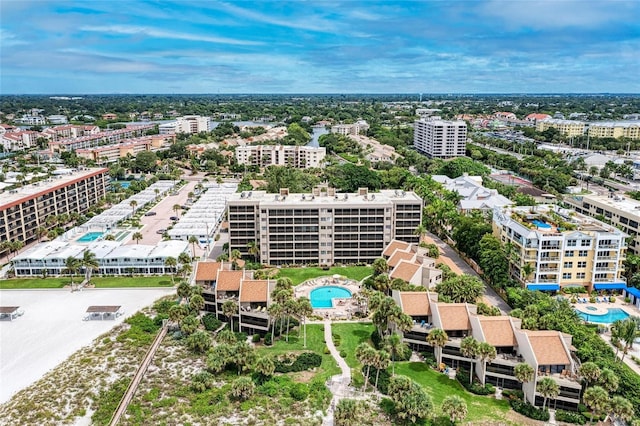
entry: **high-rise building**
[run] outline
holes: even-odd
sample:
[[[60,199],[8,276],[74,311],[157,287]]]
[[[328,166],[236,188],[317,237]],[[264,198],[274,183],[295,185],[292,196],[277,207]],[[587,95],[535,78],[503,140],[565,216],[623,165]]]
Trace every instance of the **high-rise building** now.
[[[322,147],[318,147],[287,145],[246,145],[236,147],[235,155],[238,164],[244,164],[265,167],[273,165],[300,168],[317,168],[322,166],[326,155],[326,148]]]
[[[418,120],[414,122],[414,145],[417,150],[432,158],[451,158],[465,156],[467,133],[467,127],[465,121],[446,121],[437,116],[429,118]]]
[[[280,194],[270,194],[263,191],[249,191],[233,194],[227,201],[230,240],[229,251],[239,250],[245,258],[252,256],[249,247],[255,243],[260,261],[265,264],[275,265],[298,264],[317,264],[321,265],[369,263],[382,256],[383,249],[394,239],[418,243],[418,237],[414,232],[421,222],[423,202],[415,193],[396,190],[385,190],[370,194],[366,188],[362,188],[356,193],[336,193],[334,188],[320,187],[307,194],[289,194],[288,189],[281,189]]]
[[[211,125],[211,118],[204,116],[191,115],[187,116],[179,117],[175,121],[159,124],[159,134],[176,134],[178,133],[195,134],[202,132],[208,132],[212,130]]]

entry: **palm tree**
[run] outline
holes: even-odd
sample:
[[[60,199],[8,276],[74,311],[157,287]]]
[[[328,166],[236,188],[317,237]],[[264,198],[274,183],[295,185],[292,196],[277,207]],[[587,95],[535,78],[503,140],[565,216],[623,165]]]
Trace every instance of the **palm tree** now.
[[[374,272],[374,276],[376,276],[387,273],[389,270],[389,266],[387,262],[384,258],[378,258],[373,261],[372,265]]]
[[[307,317],[313,313],[313,309],[309,299],[305,297],[300,297],[298,300],[298,307],[297,312],[303,322],[304,334],[303,342],[303,347],[306,348],[307,346],[307,342],[306,323]]]
[[[205,301],[202,295],[197,294],[193,295],[189,298],[189,307],[191,311],[198,315],[200,311],[204,308],[205,304]]]
[[[172,208],[172,210],[177,214],[175,215],[179,216],[179,213],[181,209],[181,206],[178,204],[174,204]]]
[[[143,236],[141,232],[136,232],[132,235],[132,239],[136,241],[136,244],[139,244],[139,242],[142,238],[143,240]]]
[[[611,334],[611,343],[615,348],[616,350],[615,355],[617,361],[618,359],[618,355],[621,345],[623,330],[623,324],[622,320],[617,320],[612,324],[610,328]]]
[[[633,344],[636,338],[640,337],[640,318],[636,317],[630,317],[622,321],[620,332],[621,334],[621,339],[624,343],[622,361],[628,352],[628,351],[633,348]]]
[[[231,330],[233,330],[233,317],[237,312],[237,305],[235,302],[231,300],[226,300],[222,305],[222,309],[223,315],[229,319],[230,321]]]
[[[66,271],[70,274],[71,278],[71,285],[73,285],[73,278],[75,274],[80,268],[80,260],[71,256],[65,259],[65,267]]]
[[[191,235],[188,240],[188,241],[192,246],[192,257],[195,258],[195,243],[196,245],[199,241],[197,237],[193,235]]]
[[[531,275],[535,270],[535,269],[532,264],[527,263],[522,266],[521,271],[521,276],[522,280],[526,282],[526,281]]]
[[[85,281],[88,283],[91,277],[92,271],[99,269],[99,263],[97,258],[95,254],[89,250],[85,250],[83,253],[83,257],[80,260],[80,265],[84,268],[85,272]]]
[[[287,317],[287,325],[286,330],[287,332],[286,337],[286,341],[288,342],[290,326],[290,320],[292,316],[297,316],[298,303],[296,301],[292,296],[285,301],[284,306],[284,312]]]
[[[517,380],[521,383],[527,383],[533,380],[535,372],[533,368],[529,364],[525,363],[518,363],[514,368],[514,374]]]
[[[275,363],[271,357],[265,355],[261,357],[257,358],[254,366],[254,370],[259,374],[264,377],[271,377],[275,371]]]
[[[367,343],[364,342],[359,344],[356,348],[355,354],[357,359],[362,365],[367,367],[363,388],[363,391],[366,391],[369,377],[370,375],[370,369],[374,362],[374,359],[376,355],[376,350]]]
[[[376,369],[376,375],[375,388],[378,389],[379,374],[381,370],[385,370],[388,368],[391,358],[389,353],[385,350],[377,350],[375,356],[373,359],[373,364]]]
[[[46,235],[48,231],[47,232],[47,228],[43,226],[38,226],[40,227],[37,227],[35,232],[37,236],[38,240],[38,242],[41,242],[42,237]]]
[[[442,403],[441,408],[442,412],[448,416],[452,424],[455,424],[456,421],[461,421],[467,416],[468,412],[467,404],[460,396],[456,395],[450,395],[445,397]]]
[[[425,224],[421,224],[415,229],[414,234],[419,236],[419,241],[422,241],[427,232],[427,228],[423,225]]]
[[[386,338],[385,345],[385,349],[390,353],[392,360],[392,375],[395,375],[395,360],[398,355],[404,354],[407,349],[407,345],[402,341],[402,337],[397,333],[394,333]]]
[[[471,384],[473,380],[473,367],[475,362],[475,358],[479,355],[479,343],[473,336],[469,336],[462,339],[460,346],[461,353],[466,357],[472,359],[470,363],[471,367],[470,376],[469,378]]]
[[[478,356],[483,364],[483,371],[486,371],[486,363],[492,361],[496,358],[497,354],[496,348],[492,345],[487,342],[482,342],[478,344]],[[483,382],[484,385],[484,379]]]
[[[236,249],[235,249],[230,252],[230,259],[235,265],[237,260],[241,259],[242,255],[240,251]]]
[[[549,377],[543,377],[538,383],[536,389],[539,394],[544,398],[543,403],[543,409],[546,408],[546,403],[548,398],[556,398],[559,393],[559,387],[557,383],[553,379]]]
[[[174,274],[177,266],[177,262],[176,258],[170,256],[165,259],[164,265],[165,267],[165,272],[166,274],[168,268],[170,275],[171,273],[172,286],[174,283]]]
[[[440,349],[445,346],[449,338],[447,334],[443,329],[435,328],[427,335],[426,340],[429,344],[435,348]],[[442,363],[441,362],[441,354],[439,350],[437,360],[438,364]]]
[[[614,371],[608,368],[603,368],[600,375],[598,382],[602,387],[610,393],[614,392],[618,389],[619,383],[619,379],[617,375],[616,375]]]
[[[585,390],[583,397],[584,403],[592,410],[591,417],[590,421],[593,422],[594,414],[598,414],[602,412],[607,406],[609,400],[607,391],[603,388],[599,386],[593,386]]]
[[[580,366],[578,370],[578,374],[586,381],[587,385],[592,385],[598,381],[601,374],[600,368],[593,362],[585,362]]]
[[[182,252],[178,257],[177,262],[184,265],[187,264],[191,264],[192,260],[191,256],[186,252]]]
[[[268,308],[267,312],[270,318],[272,328],[272,332],[271,333],[272,339],[275,339],[275,325],[277,320],[282,316],[283,310],[283,308],[281,304],[277,303],[272,303]]]
[[[610,413],[610,417],[617,417],[625,421],[629,421],[634,415],[634,411],[633,404],[623,397],[617,395],[610,399],[608,404],[608,408]]]
[[[138,204],[136,200],[131,200],[129,204],[132,208],[132,217],[134,213],[135,215],[135,208],[136,208]]]
[[[248,253],[253,257],[254,261],[258,262],[259,257],[260,249],[256,241],[250,241],[247,245],[248,249]]]
[[[177,295],[182,299],[186,300],[188,303],[188,300],[191,294],[191,287],[187,282],[183,281],[178,285],[176,292],[177,290]]]
[[[177,324],[181,322],[189,313],[187,308],[186,305],[173,305],[169,310],[169,318],[172,322]]]
[[[157,188],[155,188],[154,191],[156,200],[157,200],[160,190]]]

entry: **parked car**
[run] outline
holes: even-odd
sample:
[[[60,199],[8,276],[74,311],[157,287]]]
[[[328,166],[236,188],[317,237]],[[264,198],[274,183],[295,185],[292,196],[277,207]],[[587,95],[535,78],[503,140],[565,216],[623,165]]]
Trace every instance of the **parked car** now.
[[[148,212],[147,212],[143,215],[148,216],[154,216],[158,213],[154,211],[150,211]]]
[[[175,221],[177,221],[179,218],[176,216],[172,216],[171,215],[170,220]]]
[[[155,232],[158,234],[163,234],[168,230],[164,229],[159,229]]]

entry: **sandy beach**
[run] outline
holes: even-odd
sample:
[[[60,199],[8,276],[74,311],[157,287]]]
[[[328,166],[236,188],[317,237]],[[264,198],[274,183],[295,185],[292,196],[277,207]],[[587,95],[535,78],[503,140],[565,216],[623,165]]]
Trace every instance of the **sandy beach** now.
[[[90,344],[94,339],[122,322],[127,317],[161,297],[175,292],[174,288],[155,288],[151,289],[85,289],[79,293],[68,290],[0,290],[0,306],[19,306],[25,313],[13,321],[0,321],[0,404],[9,400],[15,393],[36,381],[79,349]],[[120,305],[125,313],[115,320],[95,321],[83,321],[89,305]]]

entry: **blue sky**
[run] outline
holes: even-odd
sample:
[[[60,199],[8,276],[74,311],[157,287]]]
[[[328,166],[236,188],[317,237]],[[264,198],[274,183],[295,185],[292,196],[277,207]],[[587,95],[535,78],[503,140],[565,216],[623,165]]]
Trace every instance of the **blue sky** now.
[[[549,0],[545,1],[295,1],[225,2],[203,1],[158,2],[127,0],[95,1],[47,1],[3,0],[0,4],[0,90],[1,94],[180,93],[489,93],[611,92],[640,93],[640,1]]]

